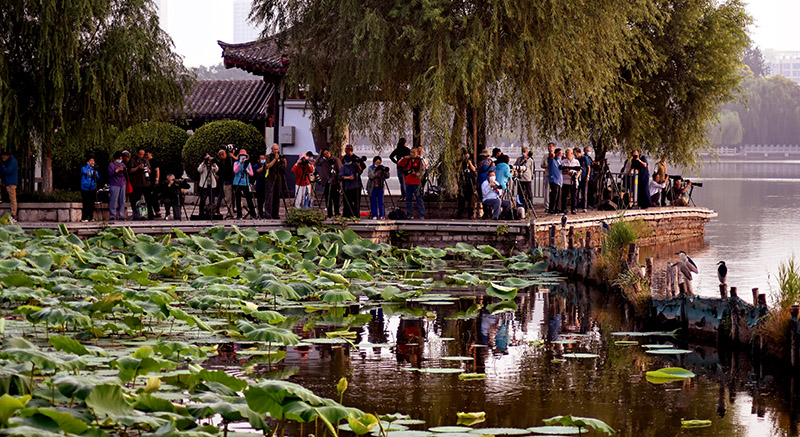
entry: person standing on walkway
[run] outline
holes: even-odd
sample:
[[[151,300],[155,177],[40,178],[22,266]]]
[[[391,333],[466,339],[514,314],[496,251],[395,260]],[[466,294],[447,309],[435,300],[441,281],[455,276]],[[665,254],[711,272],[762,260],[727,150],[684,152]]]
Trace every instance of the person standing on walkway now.
[[[146,157],[150,165],[150,177],[148,181],[150,185],[147,194],[147,203],[153,210],[155,218],[161,218],[159,197],[160,197],[158,192],[161,181],[160,174],[160,164],[154,157],[153,153],[150,151],[146,151]]]
[[[521,150],[522,152],[521,156],[515,161],[515,165],[520,195],[526,210],[533,211],[532,193],[533,162],[529,148],[527,146],[523,146]]]
[[[666,182],[667,178],[667,170],[666,157],[662,157],[657,164],[656,170],[654,174],[656,177],[657,175],[660,181]],[[660,206],[666,206],[667,194],[666,188],[662,190],[660,196]],[[657,206],[655,203],[653,206]]]
[[[234,172],[233,167],[236,160],[235,153],[235,148],[233,144],[228,144],[218,152],[218,159],[217,163],[218,169],[218,185],[221,186],[221,193],[217,200],[217,209],[219,212],[222,201],[225,201],[227,212],[226,219],[233,218],[234,209],[233,202],[233,186]]]
[[[406,194],[405,173],[405,169],[398,164],[402,158],[410,155],[410,150],[407,146],[406,139],[401,137],[398,141],[396,148],[390,153],[389,159],[396,165],[397,173],[400,184],[400,192],[401,196],[400,201],[404,200]]]
[[[400,166],[405,168],[406,198],[406,214],[409,219],[413,218],[413,202],[415,198],[419,216],[420,220],[425,218],[425,210],[422,195],[419,191],[421,181],[420,177],[424,169],[424,164],[422,160],[418,155],[418,151],[416,148],[411,150],[411,154],[398,162]]]
[[[471,153],[466,148],[462,150],[462,159],[460,165],[458,184],[458,197],[456,219],[462,219],[466,211],[466,219],[471,219],[474,217],[473,208],[473,204],[476,193],[476,168],[472,161]]]
[[[257,218],[263,219],[266,217],[264,208],[266,196],[266,179],[265,179],[267,171],[266,164],[266,155],[260,155],[258,161],[253,166],[254,175],[253,177],[256,194],[256,208]]]
[[[212,220],[215,214],[214,196],[221,195],[217,191],[217,178],[218,167],[211,155],[212,154],[206,153],[203,160],[199,165],[197,169],[199,176],[198,185],[199,207],[199,216]],[[208,200],[208,207],[206,203]]]
[[[549,165],[549,158],[550,154],[554,152],[555,148],[555,144],[551,141],[547,146],[548,153],[544,155],[540,165],[540,168],[544,169],[543,184],[543,205],[545,210],[549,212],[550,210],[549,205],[549,184],[550,180]]]
[[[305,154],[300,156],[294,165],[291,170],[295,176],[295,183],[296,187],[295,194],[294,207],[298,209],[310,209],[312,206],[311,178],[314,171],[314,164],[313,153],[309,151]]]
[[[143,220],[142,213],[137,206],[140,200],[144,199],[144,201],[147,218],[152,219],[153,215],[152,207],[148,202],[149,195],[147,194],[150,187],[149,183],[150,175],[150,164],[146,157],[145,150],[141,147],[134,158],[133,156],[128,163],[128,173],[133,190],[130,197],[130,201],[133,212],[133,220]]]
[[[15,157],[11,155],[9,151],[3,151],[0,157],[2,160],[2,164],[0,164],[0,178],[7,194],[11,207],[11,216],[13,220],[17,220],[18,207],[17,198],[18,172],[18,163]]]
[[[640,208],[645,209],[651,206],[650,203],[649,189],[650,175],[648,164],[646,157],[642,156],[637,150],[631,153],[631,171],[635,170],[638,171],[637,188],[637,203]]]
[[[590,206],[594,206],[593,201],[593,196],[594,194],[592,189],[596,176],[595,171],[593,171],[593,166],[594,162],[590,155],[592,149],[588,146],[583,149],[582,159],[583,161],[581,165],[583,169],[585,165],[586,170],[582,177],[585,181],[583,189],[584,191],[584,212]]]
[[[115,152],[111,163],[107,166],[107,172],[110,198],[109,203],[109,220],[113,221],[125,219],[126,201],[127,178],[126,174],[127,168],[123,160],[122,152]]]
[[[576,202],[576,190],[580,174],[580,164],[573,154],[573,149],[566,148],[564,157],[561,162],[562,170],[561,205],[561,209],[565,214],[568,207],[571,214],[575,214]]]
[[[285,171],[287,163],[286,159],[280,152],[280,146],[275,142],[271,149],[271,153],[267,156],[265,165],[268,170],[266,178],[266,208],[267,218],[276,220],[279,219],[279,205],[281,197],[284,193],[285,175]]]
[[[384,191],[385,182],[389,175],[389,168],[382,166],[382,160],[380,156],[373,157],[373,165],[368,168],[368,184],[370,200],[370,214],[372,219],[385,219]]]
[[[561,164],[561,148],[554,148],[550,151],[550,147],[547,160],[548,166],[547,172],[548,170],[549,198],[548,204],[549,208],[547,212],[551,214],[556,214],[562,211],[559,210],[561,199],[561,190],[563,182],[562,176],[562,172],[560,168]]]
[[[344,194],[343,217],[356,218],[360,216],[359,199],[361,192],[362,185],[359,165],[356,161],[351,148],[349,153],[344,155],[342,159],[342,164],[340,176],[342,183]]]
[[[95,166],[95,161],[94,157],[89,157],[86,164],[81,168],[81,181],[82,211],[81,222],[87,222],[93,220],[95,208],[97,184],[98,182],[98,175]]]
[[[233,166],[233,170],[234,176],[232,185],[235,193],[236,215],[236,219],[242,219],[242,209],[241,202],[243,196],[247,202],[248,212],[250,219],[256,218],[252,195],[250,188],[250,183],[253,176],[253,169],[248,160],[249,156],[245,149],[240,149],[237,159]]]
[[[331,155],[329,149],[325,148],[321,152],[321,159],[318,160],[317,168],[320,179],[320,183],[323,187],[323,196],[325,202],[328,218],[340,215],[340,182],[339,178],[342,165],[340,159]]]

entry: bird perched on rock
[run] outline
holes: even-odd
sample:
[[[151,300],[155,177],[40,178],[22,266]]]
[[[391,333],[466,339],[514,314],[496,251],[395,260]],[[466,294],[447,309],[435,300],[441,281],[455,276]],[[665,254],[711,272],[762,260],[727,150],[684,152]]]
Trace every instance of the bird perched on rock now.
[[[718,267],[717,271],[720,284],[726,284],[728,270],[725,261],[720,261],[717,263]]]
[[[564,214],[561,219],[561,222],[562,228],[566,226],[568,218],[566,214]]]
[[[610,227],[608,223],[604,221],[601,221],[600,223],[602,232],[608,234],[610,230]]]

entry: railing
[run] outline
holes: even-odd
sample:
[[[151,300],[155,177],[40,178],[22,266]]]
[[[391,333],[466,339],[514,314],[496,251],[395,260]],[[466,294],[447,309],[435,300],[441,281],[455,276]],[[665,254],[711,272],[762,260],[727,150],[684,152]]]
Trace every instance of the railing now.
[[[635,204],[638,200],[638,171],[634,170],[631,174],[627,176],[622,173],[612,173],[612,176],[620,188],[624,187],[627,192],[631,193],[632,197],[632,203]],[[548,182],[545,178],[545,170],[535,169],[532,181],[533,198],[543,200]]]

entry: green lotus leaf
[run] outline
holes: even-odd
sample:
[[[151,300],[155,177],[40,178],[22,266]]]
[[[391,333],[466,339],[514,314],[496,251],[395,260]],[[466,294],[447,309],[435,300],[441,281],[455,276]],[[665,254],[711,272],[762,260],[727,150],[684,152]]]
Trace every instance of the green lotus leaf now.
[[[692,378],[696,376],[694,373],[685,369],[677,367],[668,367],[653,371],[646,372],[646,379],[650,382],[656,384],[662,384],[668,382]]]
[[[616,431],[607,424],[601,420],[593,418],[566,415],[564,416],[556,416],[548,419],[544,419],[543,422],[547,425],[555,425],[572,426],[580,428],[590,428],[600,432],[603,432],[610,435],[616,434]]]
[[[492,281],[486,289],[486,294],[490,296],[498,298],[504,300],[512,300],[516,297],[517,293],[517,288],[513,287],[508,287],[498,284]]]
[[[428,429],[428,431],[439,433],[445,433],[449,434],[454,433],[467,433],[473,429],[465,426],[439,426],[433,427]]]
[[[713,424],[711,420],[703,420],[696,419],[692,420],[681,420],[681,428],[700,428],[709,427]]]
[[[537,427],[532,427],[527,429],[534,434],[545,435],[555,435],[560,436],[569,435],[573,435],[590,432],[585,428],[581,428],[570,426],[539,426]]]
[[[528,429],[514,428],[477,428],[469,431],[469,433],[473,434],[482,435],[496,435],[494,436],[503,435],[527,435],[531,433]]]
[[[595,358],[599,358],[599,355],[590,353],[565,353],[567,354],[563,354],[563,357],[567,358],[588,359]]]
[[[644,352],[655,355],[678,355],[692,353],[692,351],[683,349],[671,348],[658,348],[654,349],[649,349]]]

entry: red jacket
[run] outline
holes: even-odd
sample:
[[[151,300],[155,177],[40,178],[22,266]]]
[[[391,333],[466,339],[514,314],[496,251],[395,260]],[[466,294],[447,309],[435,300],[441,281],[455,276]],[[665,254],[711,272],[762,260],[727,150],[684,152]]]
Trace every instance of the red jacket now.
[[[296,163],[293,167],[292,170],[296,177],[295,185],[300,186],[305,186],[310,185],[310,176],[314,171],[313,166],[309,162],[305,167]]]
[[[406,170],[405,180],[406,185],[418,185],[421,183],[419,175],[420,176],[424,168],[424,164],[421,158],[412,158],[409,156],[403,157],[397,164],[398,166]]]

